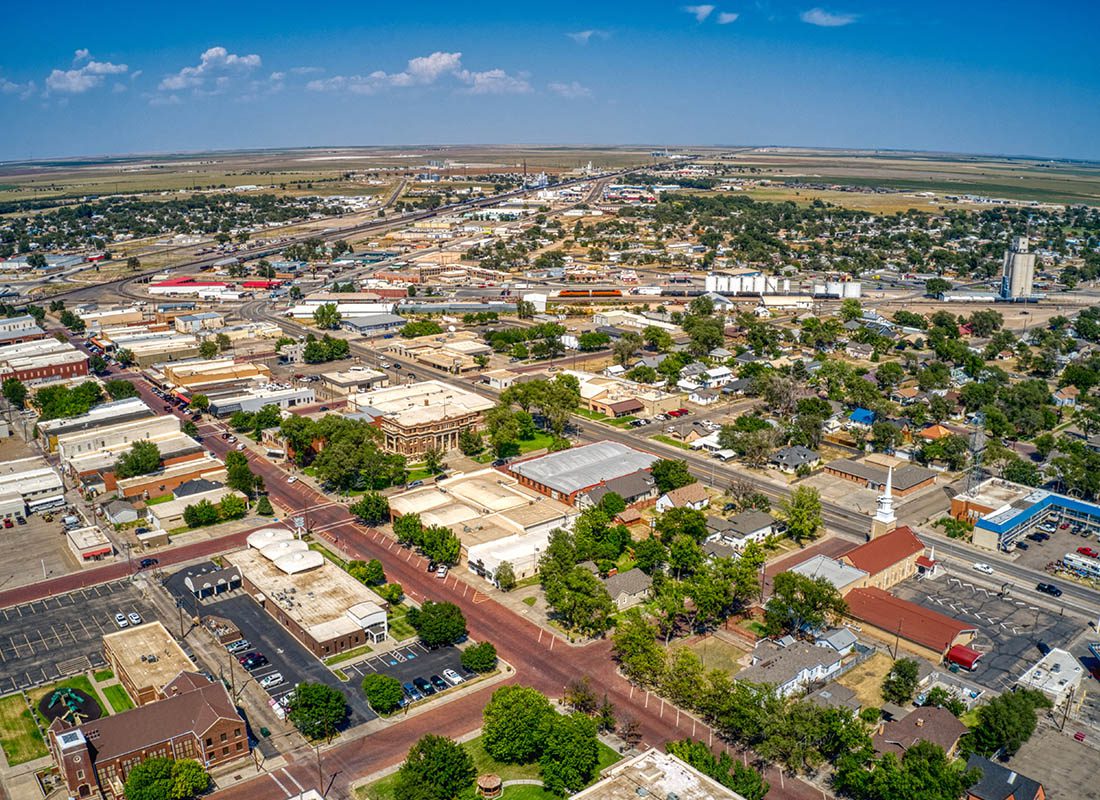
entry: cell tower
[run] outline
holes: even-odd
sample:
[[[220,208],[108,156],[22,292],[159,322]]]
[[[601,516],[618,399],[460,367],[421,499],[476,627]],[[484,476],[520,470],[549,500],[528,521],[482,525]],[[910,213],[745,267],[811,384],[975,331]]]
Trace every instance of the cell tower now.
[[[980,412],[974,416],[975,429],[970,436],[969,444],[971,463],[971,468],[968,474],[966,493],[971,496],[975,496],[984,477],[984,471],[982,467],[982,458],[986,444],[986,437],[984,431],[985,416]]]

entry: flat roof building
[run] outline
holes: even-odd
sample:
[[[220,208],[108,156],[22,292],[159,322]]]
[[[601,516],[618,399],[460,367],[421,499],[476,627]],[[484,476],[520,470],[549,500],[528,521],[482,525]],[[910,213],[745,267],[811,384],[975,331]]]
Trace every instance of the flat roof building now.
[[[251,381],[269,382],[272,374],[270,368],[263,363],[254,361],[238,362],[230,358],[180,361],[165,365],[154,371],[153,377],[165,385],[170,387],[200,392],[207,387]]]
[[[30,386],[52,379],[88,375],[88,356],[68,342],[62,342],[51,337],[0,346],[0,379],[15,378]]]
[[[297,387],[275,388],[275,384],[265,384],[249,388],[244,391],[228,393],[224,395],[210,397],[209,412],[218,417],[228,416],[239,411],[250,412],[258,411],[271,404],[283,409],[312,404],[316,399],[314,390],[309,387]]]
[[[660,800],[746,800],[743,796],[726,787],[692,767],[675,756],[656,749],[650,749],[640,754],[626,759],[605,770],[601,780],[573,795],[574,800],[637,800],[648,797]]]
[[[60,418],[38,422],[37,426],[44,445],[50,453],[56,449],[58,437],[83,431],[88,431],[125,422],[155,416],[153,411],[139,396],[106,403],[93,407],[86,413],[72,417]]]
[[[348,370],[327,372],[321,374],[322,387],[334,395],[345,396],[387,387],[389,383],[388,375],[384,372],[366,367],[350,367]]]
[[[37,320],[31,314],[13,317],[0,319],[0,345],[15,344],[43,339],[47,333],[37,324]]]
[[[385,603],[370,589],[315,551],[295,547],[304,543],[297,540],[267,543],[256,541],[263,545],[263,550],[252,547],[229,554],[225,560],[240,569],[244,586],[268,613],[289,631],[319,659],[386,639],[388,632]]]
[[[166,698],[163,689],[182,672],[194,670],[194,664],[161,622],[155,621],[106,634],[102,639],[106,661],[136,704],[140,706]]]
[[[23,515],[65,504],[63,483],[56,472],[42,457],[30,457],[22,459],[0,462],[0,506],[6,507],[21,503],[23,507]]]
[[[112,543],[103,531],[97,526],[89,526],[66,531],[66,540],[71,551],[80,563],[85,563],[95,561],[101,561],[112,556],[114,552]]]
[[[507,465],[507,471],[518,478],[521,484],[550,497],[572,505],[578,495],[604,482],[641,470],[648,470],[658,457],[615,442],[598,442]]]
[[[483,413],[494,406],[494,401],[472,392],[435,379],[401,386],[393,386],[349,396],[349,404],[356,412],[367,412],[378,418],[386,449],[406,455],[420,455],[430,449],[449,451],[457,448],[459,435],[466,428],[481,428]]]
[[[1048,519],[1060,519],[1070,523],[1080,523],[1093,530],[1100,526],[1100,505],[1090,502],[1041,489],[1037,489],[997,479],[988,479],[970,492],[957,495],[951,501],[951,515],[957,519],[972,522],[974,526],[972,541],[976,546],[988,549],[1011,549],[1015,542],[1029,533],[1033,527]]]
[[[793,567],[789,571],[813,579],[824,579],[834,586],[842,595],[850,589],[862,586],[868,576],[867,572],[842,561],[823,555],[817,555]]]
[[[143,497],[147,499],[162,496],[173,491],[179,485],[198,478],[221,481],[225,479],[225,468],[223,463],[210,455],[204,453],[197,457],[165,466],[153,473],[116,480],[117,493],[124,498]]]
[[[1019,688],[1031,689],[1044,693],[1057,707],[1074,695],[1081,683],[1085,673],[1082,664],[1072,653],[1060,648],[1051,648],[1038,662],[1030,667],[1016,682]]]
[[[844,458],[827,463],[824,468],[825,473],[876,490],[885,488],[889,466],[881,464],[869,459],[856,460]],[[895,496],[902,497],[912,494],[934,484],[937,472],[918,465],[903,463],[898,466],[894,466],[892,474],[892,491]]]

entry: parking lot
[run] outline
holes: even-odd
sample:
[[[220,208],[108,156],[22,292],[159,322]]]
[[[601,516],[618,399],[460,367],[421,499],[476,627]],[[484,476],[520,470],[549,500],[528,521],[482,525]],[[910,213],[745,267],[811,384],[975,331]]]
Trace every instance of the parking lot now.
[[[138,613],[145,622],[156,618],[151,604],[145,600],[140,585],[121,580],[0,610],[0,695],[54,681],[61,677],[104,666],[101,637],[118,629],[114,619],[117,613]]]
[[[1020,565],[1042,570],[1050,563],[1060,560],[1066,553],[1072,553],[1083,547],[1100,551],[1100,545],[1095,534],[1073,535],[1069,529],[1058,528],[1049,533],[1049,540],[1038,542],[1024,538],[1020,540],[1028,546],[1025,552],[1017,548],[1015,561]]]
[[[358,681],[343,683],[323,664],[265,611],[242,588],[200,602],[198,607],[202,614],[214,614],[231,620],[251,644],[249,649],[238,654],[226,653],[224,669],[228,674],[231,662],[248,652],[258,651],[269,659],[268,664],[250,673],[252,678],[258,681],[276,672],[282,673],[283,682],[267,691],[272,697],[279,698],[292,691],[295,685],[304,681],[324,683],[340,690],[347,699],[349,707],[348,727],[358,725],[376,717],[366,701]],[[209,563],[178,571],[167,579],[165,586],[173,596],[185,603],[185,608],[191,613],[195,606],[194,598],[184,584],[187,575],[215,569],[216,565]]]
[[[1001,598],[996,590],[977,584],[964,575],[959,577],[950,576],[934,581],[907,581],[895,587],[893,593],[900,597],[977,627],[978,633],[971,647],[985,654],[969,677],[978,684],[1002,691],[1010,687],[1023,672],[1040,658],[1039,641],[1053,647],[1066,647],[1081,631],[1081,622],[1016,597]]]
[[[69,547],[58,514],[50,522],[46,522],[41,514],[33,514],[26,518],[24,524],[0,530],[6,544],[4,554],[0,559],[0,588],[7,590],[80,570],[80,565]]]
[[[373,672],[391,675],[403,683],[411,682],[416,678],[430,679],[433,675],[441,676],[444,670],[451,669],[467,680],[476,674],[469,672],[461,666],[459,649],[451,646],[431,650],[418,643],[369,657],[349,666],[341,666],[341,670],[348,675],[353,685],[358,686],[364,676]]]

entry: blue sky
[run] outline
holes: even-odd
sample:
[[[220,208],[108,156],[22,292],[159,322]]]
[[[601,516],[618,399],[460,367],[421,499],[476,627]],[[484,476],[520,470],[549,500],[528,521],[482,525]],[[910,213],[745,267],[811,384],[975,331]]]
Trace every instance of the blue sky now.
[[[746,0],[693,3],[635,2],[333,2],[82,2],[7,3],[5,44],[0,60],[0,160],[96,154],[296,146],[448,143],[753,144],[889,148],[1100,159],[1100,62],[1094,41],[1100,24],[1100,4],[1093,2],[873,2]]]

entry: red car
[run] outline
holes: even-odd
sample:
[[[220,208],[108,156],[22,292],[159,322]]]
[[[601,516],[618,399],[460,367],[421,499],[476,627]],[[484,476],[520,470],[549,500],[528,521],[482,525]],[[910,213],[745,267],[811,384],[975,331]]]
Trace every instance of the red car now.
[[[666,413],[671,417],[678,418],[683,416],[686,412],[680,408],[675,410],[671,410]]]
[[[1080,554],[1092,558],[1096,558],[1100,557],[1100,553],[1093,549],[1089,547],[1079,547],[1076,552]]]

